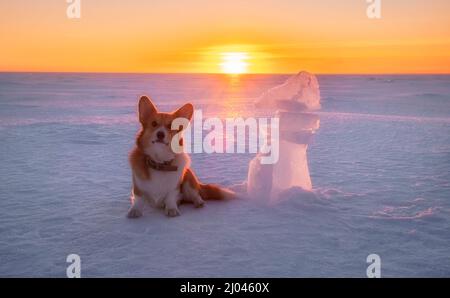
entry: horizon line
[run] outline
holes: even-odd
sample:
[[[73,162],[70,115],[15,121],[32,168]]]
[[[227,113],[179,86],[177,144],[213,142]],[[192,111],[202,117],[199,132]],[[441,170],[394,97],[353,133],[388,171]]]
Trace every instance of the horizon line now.
[[[233,77],[234,76],[259,75],[291,75],[299,73],[305,71],[311,73],[315,75],[331,75],[352,76],[391,75],[397,75],[401,76],[410,75],[418,76],[420,75],[424,76],[441,75],[450,75],[450,72],[434,73],[421,72],[415,73],[388,72],[384,73],[340,73],[328,72],[330,73],[323,72],[315,73],[305,70],[301,70],[297,72],[287,73],[278,72],[270,73],[253,73],[231,74],[216,72],[148,72],[141,72],[101,71],[6,71],[0,70],[0,74],[117,74],[140,75],[208,75],[221,75]]]

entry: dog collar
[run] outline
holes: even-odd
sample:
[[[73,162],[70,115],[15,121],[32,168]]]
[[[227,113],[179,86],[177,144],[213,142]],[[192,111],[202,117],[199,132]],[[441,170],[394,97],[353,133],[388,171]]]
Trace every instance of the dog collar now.
[[[178,166],[172,165],[173,160],[162,163],[158,163],[153,160],[149,157],[147,155],[146,160],[146,164],[151,168],[158,171],[176,171],[178,170]]]

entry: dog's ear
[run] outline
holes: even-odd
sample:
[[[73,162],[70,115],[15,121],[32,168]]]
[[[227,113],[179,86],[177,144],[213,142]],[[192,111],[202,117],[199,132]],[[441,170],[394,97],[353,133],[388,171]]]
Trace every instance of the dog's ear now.
[[[140,100],[139,101],[139,121],[144,125],[151,119],[153,115],[157,113],[157,109],[150,99],[146,96],[141,96]]]
[[[190,103],[188,103],[184,105],[183,106],[173,113],[176,119],[177,118],[185,118],[189,120],[190,121],[193,115],[194,109],[192,104]]]

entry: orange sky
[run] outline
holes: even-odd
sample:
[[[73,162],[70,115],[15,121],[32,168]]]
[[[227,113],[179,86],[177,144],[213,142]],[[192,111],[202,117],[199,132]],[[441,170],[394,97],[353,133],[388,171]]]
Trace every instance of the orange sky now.
[[[450,0],[382,0],[382,19],[377,20],[366,18],[367,0],[134,0],[81,0],[81,19],[68,19],[66,15],[67,0],[0,0],[0,71],[129,72],[201,72],[210,73],[221,72],[221,57],[228,52],[248,52],[248,73],[289,73],[306,70],[316,73],[450,73]]]

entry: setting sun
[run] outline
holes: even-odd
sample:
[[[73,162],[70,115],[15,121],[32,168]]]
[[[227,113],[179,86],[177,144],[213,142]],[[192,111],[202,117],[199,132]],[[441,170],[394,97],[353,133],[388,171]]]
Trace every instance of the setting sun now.
[[[244,52],[229,52],[227,53],[223,53],[222,56],[222,62],[220,65],[223,73],[230,74],[240,74],[245,73],[247,72],[248,64],[247,59],[248,61],[248,54]]]

